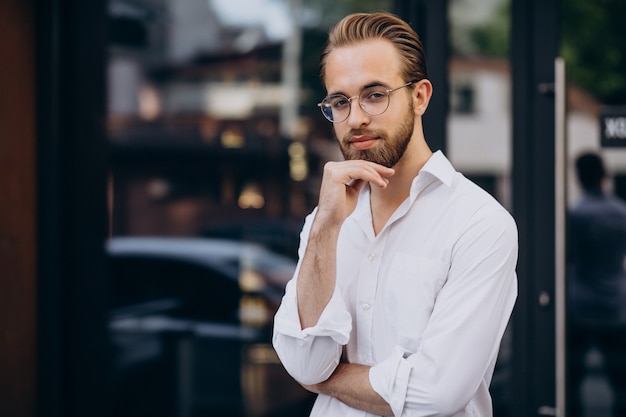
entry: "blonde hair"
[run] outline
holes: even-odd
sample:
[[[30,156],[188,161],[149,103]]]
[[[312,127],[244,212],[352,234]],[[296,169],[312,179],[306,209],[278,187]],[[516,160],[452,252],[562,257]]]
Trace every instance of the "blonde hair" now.
[[[402,67],[402,76],[406,82],[422,80],[428,77],[424,51],[423,46],[416,32],[404,21],[391,13],[383,12],[373,13],[355,13],[347,16],[340,21],[330,30],[327,42],[320,58],[320,75],[323,86],[325,83],[325,69],[329,54],[336,48],[374,39],[385,39],[390,41],[398,51],[403,60]]]

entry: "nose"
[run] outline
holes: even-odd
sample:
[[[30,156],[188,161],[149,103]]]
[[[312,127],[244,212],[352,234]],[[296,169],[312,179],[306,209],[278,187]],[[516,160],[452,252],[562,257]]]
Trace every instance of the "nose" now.
[[[351,110],[347,120],[346,121],[348,125],[352,128],[357,128],[365,124],[369,124],[369,114],[366,113],[361,106],[358,96],[354,96],[349,99],[351,108]]]

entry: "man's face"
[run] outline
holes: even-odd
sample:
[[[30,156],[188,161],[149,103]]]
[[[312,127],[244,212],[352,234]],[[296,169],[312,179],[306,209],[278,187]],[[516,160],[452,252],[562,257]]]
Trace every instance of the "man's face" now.
[[[334,124],[334,129],[341,151],[346,159],[360,159],[375,162],[388,167],[394,167],[405,152],[413,134],[415,118],[412,99],[410,94],[412,90],[410,86],[391,93],[389,107],[383,114],[372,116],[363,111],[356,99],[352,99],[350,115],[344,122]],[[391,43],[385,40],[373,40],[335,49],[329,54],[326,69],[326,83],[328,94],[342,94],[348,97],[358,96],[364,88],[376,85],[389,89],[399,87],[405,83],[400,74],[400,57]]]

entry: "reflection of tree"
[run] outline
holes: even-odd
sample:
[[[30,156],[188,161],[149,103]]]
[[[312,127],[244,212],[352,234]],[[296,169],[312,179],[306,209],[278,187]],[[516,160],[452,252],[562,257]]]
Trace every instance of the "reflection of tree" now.
[[[511,0],[446,0],[449,4],[450,33],[451,49],[452,55],[456,57],[493,58],[506,59],[509,51],[510,13]]]
[[[570,80],[592,94],[603,103],[610,105],[626,105],[626,26],[623,21],[626,14],[626,0],[563,0],[561,4],[561,53],[568,65],[568,76]],[[510,11],[510,0],[500,0],[497,9],[487,21],[461,28],[457,27],[452,46],[454,55],[507,58],[509,51]]]
[[[505,58],[508,56],[509,48],[510,12],[510,1],[502,1],[499,5],[492,19],[485,24],[471,29],[469,35],[478,55],[491,58]]]
[[[568,65],[568,75],[571,80],[593,94],[598,99],[607,105],[626,105],[626,26],[624,19],[626,15],[626,0],[568,0],[561,2],[562,12],[562,43],[561,52]]]

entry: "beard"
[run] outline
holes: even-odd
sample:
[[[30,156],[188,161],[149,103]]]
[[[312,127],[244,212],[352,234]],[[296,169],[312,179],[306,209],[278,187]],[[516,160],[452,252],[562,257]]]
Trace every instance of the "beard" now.
[[[397,164],[404,154],[407,148],[414,130],[414,115],[412,105],[410,105],[407,114],[402,119],[399,127],[393,132],[389,134],[381,130],[357,129],[352,130],[345,134],[342,140],[338,140],[342,154],[346,160],[364,160],[376,163],[391,168]],[[370,149],[362,150],[355,150],[350,146],[349,141],[351,137],[362,135],[373,137],[377,137],[380,143]]]

